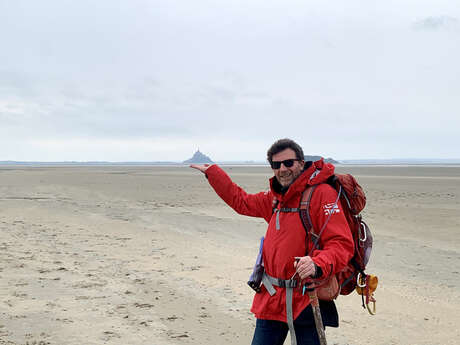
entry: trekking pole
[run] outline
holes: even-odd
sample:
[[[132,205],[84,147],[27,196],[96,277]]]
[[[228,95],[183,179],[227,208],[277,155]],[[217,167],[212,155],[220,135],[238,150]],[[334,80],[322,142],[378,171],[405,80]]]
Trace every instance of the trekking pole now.
[[[327,345],[326,337],[321,315],[320,311],[319,302],[316,291],[314,288],[309,288],[305,286],[303,287],[305,288],[307,292],[310,299],[314,317],[316,328],[320,342],[320,345]]]
[[[302,295],[307,291],[310,301],[312,308],[315,323],[318,336],[319,337],[320,345],[327,345],[326,337],[321,315],[320,311],[319,302],[316,291],[313,284],[310,285],[313,287],[308,287],[308,283],[303,286],[303,290]],[[301,257],[295,257],[296,264],[300,261]],[[296,273],[297,275],[297,270]]]

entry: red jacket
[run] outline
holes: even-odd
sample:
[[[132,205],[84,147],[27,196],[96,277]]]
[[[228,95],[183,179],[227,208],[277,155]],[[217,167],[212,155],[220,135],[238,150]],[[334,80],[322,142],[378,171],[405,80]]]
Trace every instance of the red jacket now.
[[[288,208],[295,208],[299,207],[301,197],[307,186],[325,182],[334,172],[334,166],[320,161],[315,162],[298,177],[284,194],[277,193],[275,176],[270,179],[270,191],[253,194],[249,194],[233,182],[230,178],[218,165],[212,165],[206,171],[206,175],[210,184],[221,198],[238,213],[244,215],[264,218],[269,225],[265,237],[263,249],[263,262],[268,275],[285,280],[290,279],[294,274],[294,257],[307,255],[312,246],[311,241],[307,241],[305,229],[297,212],[279,213],[280,229],[276,230],[276,216],[273,212],[273,200],[275,196],[279,202],[277,207]],[[352,257],[354,249],[353,240],[340,203],[338,211],[334,212],[322,234],[319,242],[321,250],[315,250],[312,255],[312,259],[322,270],[324,276],[340,271]],[[261,292],[255,294],[251,310],[257,318],[282,321],[286,323],[286,295],[283,288],[275,287],[277,293],[271,297],[263,285]],[[318,186],[313,194],[310,207],[310,214],[314,228],[320,230],[328,217],[330,206],[337,200],[337,193],[330,185],[323,183]],[[310,304],[308,294],[302,295],[301,288],[295,288],[293,299],[293,314],[294,320]]]

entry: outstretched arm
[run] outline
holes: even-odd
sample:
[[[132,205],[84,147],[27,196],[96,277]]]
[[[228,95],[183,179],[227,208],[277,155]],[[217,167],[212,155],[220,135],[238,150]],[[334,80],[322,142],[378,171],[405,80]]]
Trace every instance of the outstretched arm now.
[[[270,192],[263,192],[255,194],[247,194],[242,188],[235,184],[225,172],[216,164],[211,165],[207,164],[191,164],[190,167],[200,171],[205,174],[208,179],[208,181],[218,195],[224,201],[238,213],[249,216],[264,218],[267,222],[270,220],[272,211],[272,200],[273,198]]]

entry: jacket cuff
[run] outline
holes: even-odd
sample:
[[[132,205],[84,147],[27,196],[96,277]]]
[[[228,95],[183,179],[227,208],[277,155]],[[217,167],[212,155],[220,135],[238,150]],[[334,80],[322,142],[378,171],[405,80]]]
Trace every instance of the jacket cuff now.
[[[313,279],[317,279],[321,277],[322,277],[323,273],[323,271],[321,267],[315,264],[315,273],[312,277]]]
[[[312,257],[314,263],[317,268],[314,278],[317,279],[326,277],[331,274],[330,270],[331,272],[332,265],[329,266],[325,263],[319,258]]]
[[[208,172],[210,172],[209,170],[211,169],[211,174],[213,169],[214,171],[214,167],[217,167],[217,164],[213,163],[215,164],[210,165],[206,170],[204,174],[205,174],[206,179],[209,179]]]

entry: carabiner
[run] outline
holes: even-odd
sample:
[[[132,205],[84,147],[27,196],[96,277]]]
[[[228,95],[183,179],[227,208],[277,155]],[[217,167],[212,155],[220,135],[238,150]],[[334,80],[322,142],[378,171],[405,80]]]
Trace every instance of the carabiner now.
[[[365,243],[367,239],[367,235],[366,226],[363,222],[360,222],[359,240],[360,241],[359,243],[360,247],[363,247],[364,245],[364,241]]]
[[[366,279],[361,279],[361,273],[358,273],[357,278],[357,286],[361,288],[367,287],[366,286]],[[361,283],[361,281],[364,281],[364,283]]]

